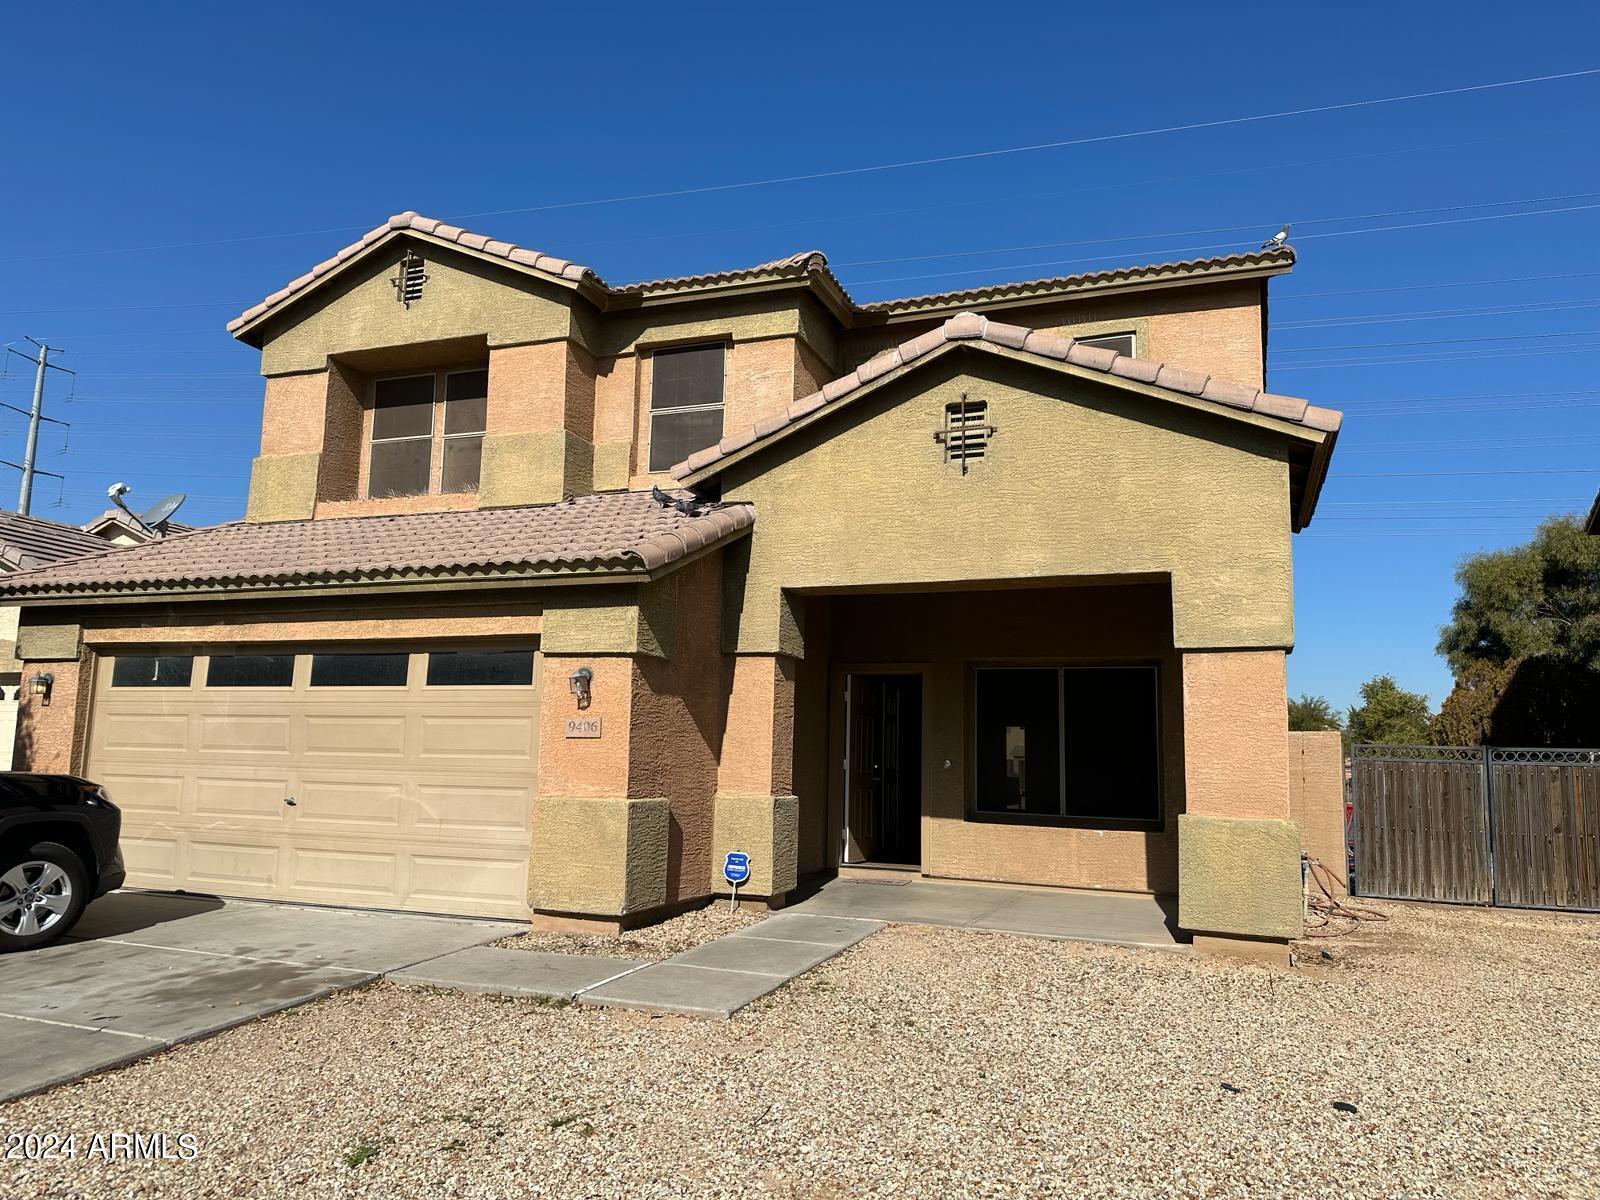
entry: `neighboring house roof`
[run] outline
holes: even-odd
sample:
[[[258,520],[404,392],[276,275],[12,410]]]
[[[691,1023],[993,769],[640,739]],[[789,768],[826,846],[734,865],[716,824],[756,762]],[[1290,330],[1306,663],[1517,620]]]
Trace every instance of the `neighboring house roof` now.
[[[0,601],[39,595],[112,595],[255,591],[300,587],[345,587],[485,579],[513,582],[555,576],[644,576],[748,530],[756,518],[751,505],[702,505],[692,514],[656,502],[649,493],[607,493],[541,506],[268,523],[229,523],[134,546],[110,549],[72,562],[20,573],[0,581]]]
[[[41,518],[0,511],[0,571],[14,571],[23,570],[104,550],[106,546],[105,540],[73,526]]]
[[[928,316],[953,306],[980,307],[992,303],[1047,299],[1089,291],[1195,282],[1211,277],[1255,277],[1286,272],[1296,260],[1292,247],[1142,266],[1135,266],[858,305],[850,298],[821,251],[812,250],[748,267],[636,282],[618,286],[607,285],[591,268],[407,211],[394,216],[228,322],[228,332],[244,339],[260,321],[341,272],[347,265],[393,237],[408,235],[494,260],[583,293],[600,308],[784,281],[801,281],[813,287],[845,324],[881,322],[898,317]]]
[[[844,406],[848,399],[918,368],[950,347],[961,345],[1078,370],[1130,389],[1212,409],[1220,415],[1237,418],[1265,418],[1267,423],[1309,437],[1318,444],[1306,466],[1295,514],[1295,529],[1309,522],[1329,454],[1342,420],[1341,413],[1296,399],[1213,378],[1201,372],[1119,354],[1109,349],[1082,344],[1072,339],[990,319],[976,313],[964,313],[947,319],[943,324],[877,356],[770,417],[731,434],[672,468],[672,477],[696,487],[733,462]]]
[[[169,520],[161,523],[154,530],[137,522],[128,514],[117,508],[111,508],[79,527],[83,531],[105,540],[111,530],[123,531],[144,539],[193,531],[196,527]]]
[[[1597,493],[1596,499],[1590,509],[1585,522],[1586,532],[1592,535],[1600,535],[1600,493]]]

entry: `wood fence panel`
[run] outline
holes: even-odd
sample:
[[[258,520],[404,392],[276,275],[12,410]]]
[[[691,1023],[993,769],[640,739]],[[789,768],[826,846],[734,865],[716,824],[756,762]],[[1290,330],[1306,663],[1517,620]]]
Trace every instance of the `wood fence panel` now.
[[[1600,763],[1516,761],[1495,763],[1490,769],[1499,903],[1513,906],[1600,910]]]
[[[1492,903],[1493,891],[1489,868],[1489,821],[1481,760],[1476,751],[1454,752],[1464,756],[1446,760],[1429,759],[1422,748],[1362,748],[1375,754],[1384,750],[1410,751],[1410,757],[1355,757],[1352,773],[1356,800],[1357,888],[1362,895],[1484,904]]]

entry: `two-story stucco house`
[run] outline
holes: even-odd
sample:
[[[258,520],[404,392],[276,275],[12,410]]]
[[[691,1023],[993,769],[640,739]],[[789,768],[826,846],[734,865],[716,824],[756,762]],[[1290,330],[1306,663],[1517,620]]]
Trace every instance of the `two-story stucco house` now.
[[[854,303],[816,252],[744,269],[612,287],[581,266],[408,213],[395,217],[242,314],[229,329],[261,353],[266,407],[245,520],[12,576],[6,593],[23,607],[19,654],[54,680],[50,696],[27,698],[21,739],[35,767],[92,775],[124,806],[131,882],[224,894],[505,916],[613,929],[654,919],[720,892],[724,852],[751,855],[750,897],[781,904],[802,879],[854,863],[916,869],[932,877],[1178,894],[1181,925],[1209,948],[1278,954],[1299,928],[1299,836],[1288,806],[1284,663],[1293,641],[1290,537],[1311,519],[1340,415],[1264,390],[1268,281],[1294,264],[1289,248],[866,304]]]

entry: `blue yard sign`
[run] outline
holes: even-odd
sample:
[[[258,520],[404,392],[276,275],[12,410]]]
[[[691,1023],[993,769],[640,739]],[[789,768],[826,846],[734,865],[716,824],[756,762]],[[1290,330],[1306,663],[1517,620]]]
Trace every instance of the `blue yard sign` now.
[[[723,868],[724,877],[731,887],[736,887],[748,881],[750,874],[750,863],[749,856],[746,852],[730,851],[725,856]]]

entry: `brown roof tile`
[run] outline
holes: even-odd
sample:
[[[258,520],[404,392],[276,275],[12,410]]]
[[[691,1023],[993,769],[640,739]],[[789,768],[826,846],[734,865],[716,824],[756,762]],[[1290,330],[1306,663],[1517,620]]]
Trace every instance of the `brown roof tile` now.
[[[470,577],[512,577],[650,571],[666,565],[702,547],[738,535],[754,525],[754,508],[748,505],[707,506],[694,517],[656,503],[648,493],[608,493],[542,506],[273,523],[234,523],[172,536],[140,546],[107,550],[53,566],[16,573],[0,581],[0,596],[119,594],[202,589],[224,591],[291,585],[328,585]]]
[[[1337,432],[1342,414],[1241,385],[1213,379],[1205,373],[1121,355],[1108,348],[1083,345],[1065,337],[1030,330],[1020,338],[1022,352],[1153,385],[1167,391],[1195,397],[1325,432]],[[695,453],[672,469],[672,477],[682,480],[757,442],[779,435],[787,427],[873,381],[910,368],[920,358],[955,340],[1016,350],[1019,327],[988,320],[980,314],[962,313],[825,385],[821,390],[792,402],[784,413],[750,428],[727,435],[720,444]],[[883,364],[898,355],[898,363],[885,369]]]
[[[41,518],[0,511],[0,570],[26,569],[105,550],[106,541],[77,527]]]

